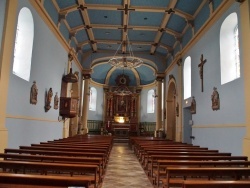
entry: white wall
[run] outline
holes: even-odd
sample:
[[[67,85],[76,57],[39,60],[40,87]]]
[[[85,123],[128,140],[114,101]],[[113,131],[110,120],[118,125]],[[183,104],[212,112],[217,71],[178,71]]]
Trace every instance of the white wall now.
[[[56,139],[62,137],[62,129],[63,123],[58,121],[59,109],[55,110],[53,107],[53,99],[51,103],[51,109],[46,113],[44,109],[45,103],[45,92],[51,87],[55,96],[56,91],[60,98],[61,84],[61,80],[65,70],[68,58],[68,54],[58,41],[54,35],[39,16],[30,4],[28,0],[19,1],[18,11],[24,6],[29,8],[33,14],[35,31],[34,29],[34,39],[32,60],[31,69],[30,81],[28,82],[12,74],[12,70],[13,62],[11,62],[11,71],[10,75],[7,108],[7,114],[6,125],[9,134],[8,147],[17,147],[20,145],[26,145],[43,141]],[[38,92],[38,101],[36,105],[31,105],[29,101],[30,99],[30,89],[34,81],[36,81]]]
[[[152,87],[152,88],[143,89],[141,92],[140,111],[140,122],[156,122],[156,105],[155,108],[155,112],[153,113],[147,113],[147,99],[148,91],[152,89],[156,89]]]
[[[230,152],[235,155],[242,155],[242,141],[246,127],[240,126],[245,123],[246,116],[245,111],[244,81],[242,76],[238,79],[221,86],[220,65],[220,42],[219,38],[220,34],[220,27],[224,19],[232,12],[236,11],[240,20],[239,8],[239,4],[236,3],[226,12],[222,16],[204,36],[184,55],[184,60],[187,56],[191,56],[192,76],[192,96],[194,96],[196,100],[196,114],[192,114],[193,124],[193,136],[195,136],[194,144],[199,145],[213,149],[218,149],[221,151]],[[211,107],[212,106],[211,97],[213,91],[213,87],[217,87],[220,97],[220,110],[214,112]],[[201,83],[198,65],[200,62],[201,53],[207,61],[204,66],[203,74],[204,84],[204,92],[201,92]],[[241,71],[243,76],[243,65],[241,61]],[[240,28],[241,28],[239,24],[239,33],[241,33]]]
[[[96,110],[97,111],[93,111],[89,110],[88,113],[88,120],[103,120],[103,112],[104,114],[103,106],[104,104],[103,99],[104,91],[103,93],[103,88],[95,85],[92,86],[95,87],[97,91],[97,100],[96,105],[97,103]],[[92,87],[91,83],[90,86],[91,87]]]

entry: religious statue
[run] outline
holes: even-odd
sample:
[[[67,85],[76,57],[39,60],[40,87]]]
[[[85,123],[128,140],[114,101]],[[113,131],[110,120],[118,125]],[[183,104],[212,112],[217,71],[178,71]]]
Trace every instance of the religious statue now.
[[[179,103],[177,101],[176,108],[176,116],[179,117]]]
[[[214,87],[213,90],[213,92],[211,96],[212,104],[212,110],[219,110],[220,108],[220,101],[219,94],[216,87]]]
[[[192,98],[190,111],[192,115],[193,114],[196,114],[196,103],[194,95]]]
[[[57,91],[56,94],[54,97],[54,109],[58,109],[59,97],[58,99]]]
[[[202,53],[200,60],[200,64],[198,64],[200,77],[201,81],[201,90],[203,93],[203,67],[206,62],[206,58],[204,61],[203,56],[203,55]]]
[[[36,85],[36,81],[34,81],[32,87],[31,86],[30,97],[30,104],[32,104],[36,105],[37,104],[37,100],[38,90]]]
[[[51,107],[50,104],[52,99],[53,93],[52,88],[50,88],[46,95],[45,108],[46,113]]]

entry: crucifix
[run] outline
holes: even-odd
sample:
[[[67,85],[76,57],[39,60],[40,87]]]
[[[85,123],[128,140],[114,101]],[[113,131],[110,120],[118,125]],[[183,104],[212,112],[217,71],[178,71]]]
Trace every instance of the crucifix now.
[[[200,64],[198,64],[198,66],[200,70],[199,70],[201,82],[201,90],[203,93],[203,67],[206,62],[206,58],[204,61],[203,56],[203,55],[202,53],[200,60]]]

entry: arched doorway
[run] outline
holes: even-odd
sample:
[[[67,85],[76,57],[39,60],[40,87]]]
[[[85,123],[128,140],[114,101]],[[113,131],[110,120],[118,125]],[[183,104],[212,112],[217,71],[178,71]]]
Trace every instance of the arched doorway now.
[[[167,105],[166,103],[167,109],[167,129],[166,133],[167,135],[167,139],[176,140],[176,110],[175,112],[176,106],[176,86],[174,82],[172,81],[171,81],[168,88],[167,99]]]

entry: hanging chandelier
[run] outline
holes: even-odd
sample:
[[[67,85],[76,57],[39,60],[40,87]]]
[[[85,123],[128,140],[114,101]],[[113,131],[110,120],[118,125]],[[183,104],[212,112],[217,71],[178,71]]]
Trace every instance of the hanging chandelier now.
[[[115,53],[113,57],[108,62],[108,63],[117,68],[135,68],[140,67],[143,63],[143,61],[141,59],[134,56],[133,51],[131,45],[129,41],[128,35],[126,35],[127,41],[127,43],[126,44],[126,41],[121,42],[121,43]],[[128,52],[127,56],[125,53],[123,56],[116,56],[118,51],[123,43],[123,45],[125,45],[127,44],[128,51]]]

